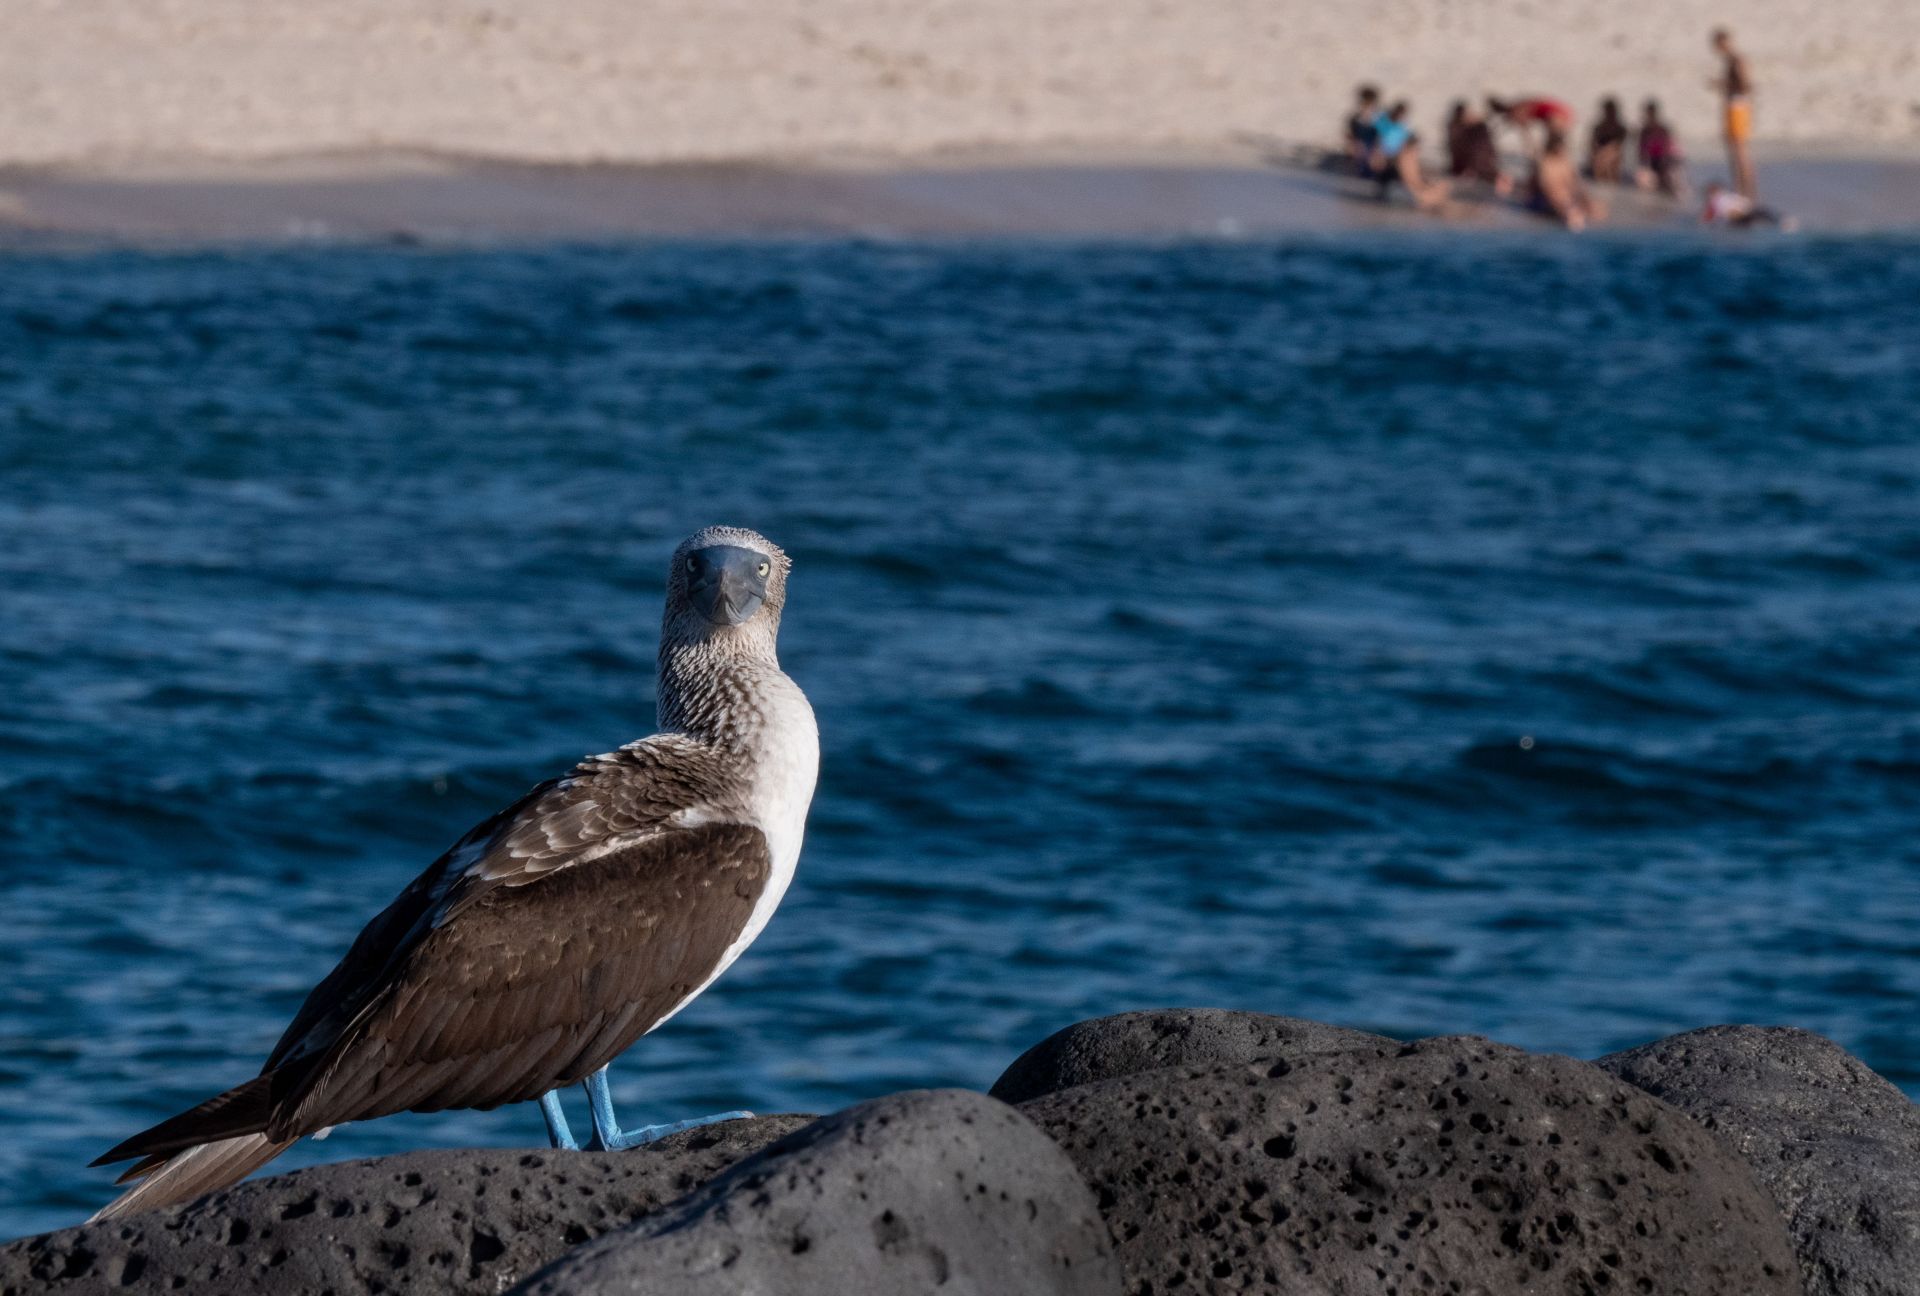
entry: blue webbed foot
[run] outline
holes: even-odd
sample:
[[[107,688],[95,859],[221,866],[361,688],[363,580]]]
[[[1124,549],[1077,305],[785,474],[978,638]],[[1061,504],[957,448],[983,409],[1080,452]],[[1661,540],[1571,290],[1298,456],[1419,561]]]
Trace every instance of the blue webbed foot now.
[[[678,1132],[720,1122],[751,1117],[752,1112],[734,1111],[671,1123],[645,1126],[629,1131],[622,1131],[614,1115],[605,1067],[588,1077],[584,1084],[588,1094],[594,1131],[588,1150],[621,1150],[646,1144]]]

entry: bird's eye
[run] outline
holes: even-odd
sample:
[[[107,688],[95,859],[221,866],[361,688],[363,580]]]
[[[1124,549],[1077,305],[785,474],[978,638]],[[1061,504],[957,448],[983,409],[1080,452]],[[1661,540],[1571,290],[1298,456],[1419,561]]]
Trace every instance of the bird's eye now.
[[[761,561],[757,566],[756,570],[758,575],[763,578],[769,574],[770,570],[770,564],[766,561]]]
[[[686,568],[689,573],[696,573],[699,569],[699,559],[695,556],[689,556],[686,561]]]

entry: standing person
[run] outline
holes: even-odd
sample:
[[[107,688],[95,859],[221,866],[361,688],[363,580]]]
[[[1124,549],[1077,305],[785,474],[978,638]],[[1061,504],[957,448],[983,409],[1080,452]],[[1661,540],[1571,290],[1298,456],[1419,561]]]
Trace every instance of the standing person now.
[[[1635,179],[1641,188],[1654,188],[1668,196],[1676,196],[1681,192],[1683,156],[1679,144],[1670,127],[1663,118],[1658,100],[1649,98],[1644,103],[1637,148],[1639,164]]]
[[[1380,117],[1380,91],[1372,84],[1363,84],[1356,89],[1355,110],[1346,121],[1346,146],[1348,155],[1357,173],[1365,177],[1372,174],[1372,156],[1376,146]]]
[[[1744,56],[1734,46],[1730,30],[1722,27],[1714,30],[1711,38],[1712,48],[1723,60],[1722,74],[1709,84],[1723,96],[1723,127],[1732,181],[1736,190],[1751,201],[1757,197],[1757,185],[1749,145],[1753,121],[1751,70]]]
[[[1610,96],[1602,100],[1599,117],[1591,130],[1587,170],[1590,177],[1597,182],[1619,183],[1622,178],[1625,148],[1629,131],[1622,117],[1618,100]]]

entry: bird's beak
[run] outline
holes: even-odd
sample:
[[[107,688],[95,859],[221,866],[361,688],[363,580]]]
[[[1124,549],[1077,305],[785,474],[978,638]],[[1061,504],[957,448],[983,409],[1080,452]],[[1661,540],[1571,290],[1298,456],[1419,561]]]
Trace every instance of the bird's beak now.
[[[768,561],[764,555],[740,546],[709,546],[692,554],[698,569],[690,572],[688,588],[690,602],[697,611],[715,625],[726,626],[739,625],[752,617],[764,603],[766,595],[766,579],[758,569]]]

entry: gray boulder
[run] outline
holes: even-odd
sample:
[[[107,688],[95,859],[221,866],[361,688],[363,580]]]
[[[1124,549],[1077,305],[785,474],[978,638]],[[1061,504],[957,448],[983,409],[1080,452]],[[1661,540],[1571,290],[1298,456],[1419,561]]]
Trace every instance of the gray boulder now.
[[[1120,1290],[1119,1265],[1091,1193],[1065,1154],[1018,1111],[975,1092],[939,1090],[902,1093],[854,1106],[783,1139],[670,1208],[570,1253],[515,1291],[526,1296],[724,1296],[777,1292],[780,1296],[849,1296],[856,1293],[958,1296],[1115,1296]]]
[[[686,1132],[628,1152],[597,1153],[520,1150],[427,1151],[316,1167],[246,1182],[184,1205],[27,1238],[0,1248],[0,1295],[91,1292],[332,1293],[499,1291],[575,1246],[674,1200],[812,1118],[787,1114],[736,1121]]]
[[[1129,1293],[1257,1291],[1341,1296],[1448,1291],[1498,1296],[1526,1294],[1685,1293],[1689,1296],[1794,1296],[1800,1280],[1783,1221],[1747,1166],[1686,1116],[1585,1062],[1526,1053],[1477,1038],[1446,1038],[1260,1063],[1173,1068],[1067,1089],[1021,1107],[1065,1148],[1094,1189],[1118,1245]]]
[[[1188,1008],[1129,1012],[1080,1022],[1052,1034],[1019,1056],[992,1087],[991,1096],[1018,1104],[1058,1090],[1172,1066],[1191,1066],[1315,1055],[1358,1046],[1375,1047],[1394,1044],[1384,1036],[1291,1017],[1218,1009]]]
[[[1801,1263],[1808,1296],[1913,1296],[1920,1291],[1920,1110],[1901,1091],[1831,1041],[1803,1029],[1721,1026],[1687,1032],[1602,1058],[1597,1065],[1688,1113],[1747,1161],[1784,1213]]]

